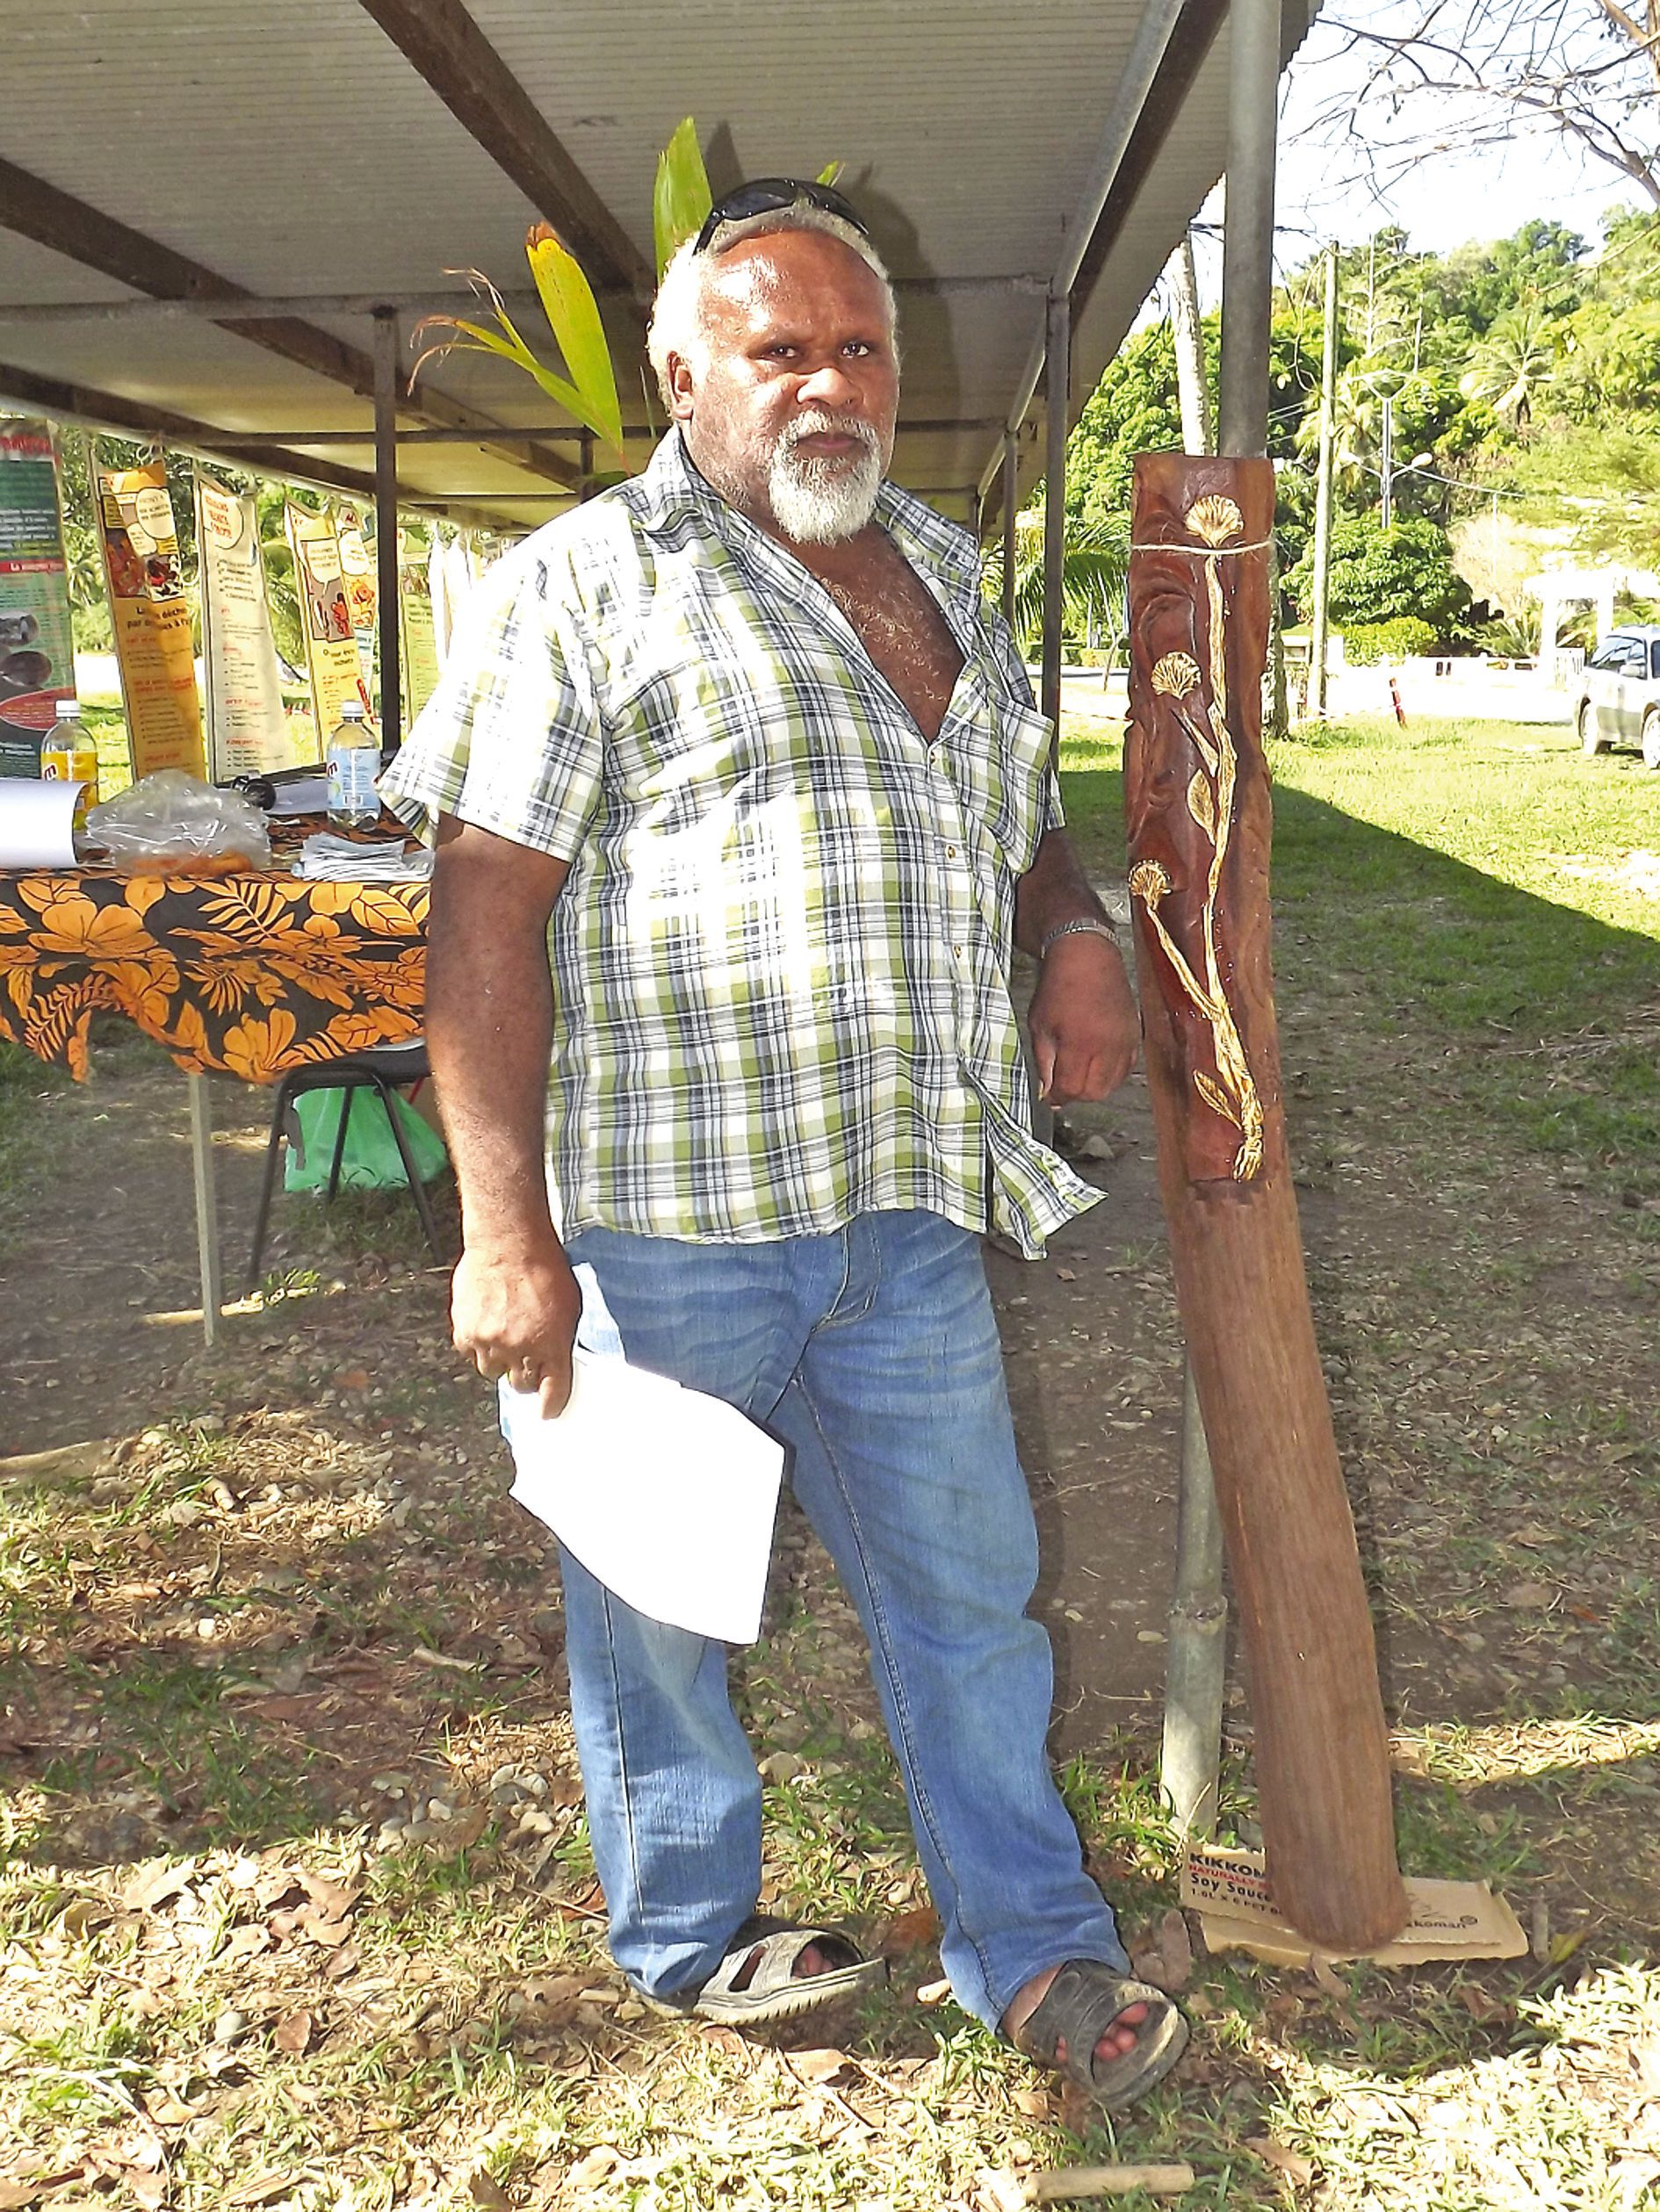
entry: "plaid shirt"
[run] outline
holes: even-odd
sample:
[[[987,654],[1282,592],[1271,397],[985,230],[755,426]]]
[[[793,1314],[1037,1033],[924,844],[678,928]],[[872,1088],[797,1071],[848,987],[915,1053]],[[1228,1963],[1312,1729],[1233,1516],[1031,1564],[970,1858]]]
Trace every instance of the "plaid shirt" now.
[[[938,739],[927,741],[828,594],[794,558],[725,502],[691,466],[672,430],[645,472],[537,531],[491,571],[436,692],[380,786],[389,803],[415,827],[439,811],[572,863],[549,930],[556,1008],[547,1123],[550,1171],[567,1230],[595,1224],[692,1241],[752,1241],[832,1230],[862,1211],[926,1208],[973,1230],[994,1226],[1034,1256],[1048,1233],[1100,1196],[1036,1140],[1008,982],[1015,887],[1060,803],[1046,764],[1050,736],[1004,625],[984,605],[973,541],[915,498],[884,484],[877,515],[939,603],[965,660]]]

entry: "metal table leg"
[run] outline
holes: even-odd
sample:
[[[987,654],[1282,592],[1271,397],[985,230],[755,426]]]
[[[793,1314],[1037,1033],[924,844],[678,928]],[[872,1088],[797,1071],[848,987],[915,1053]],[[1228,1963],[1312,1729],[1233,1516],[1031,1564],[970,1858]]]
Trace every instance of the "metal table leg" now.
[[[193,1073],[186,1076],[189,1095],[192,1170],[205,1342],[211,1347],[216,1340],[222,1301],[214,1173],[211,1098],[206,1077]]]

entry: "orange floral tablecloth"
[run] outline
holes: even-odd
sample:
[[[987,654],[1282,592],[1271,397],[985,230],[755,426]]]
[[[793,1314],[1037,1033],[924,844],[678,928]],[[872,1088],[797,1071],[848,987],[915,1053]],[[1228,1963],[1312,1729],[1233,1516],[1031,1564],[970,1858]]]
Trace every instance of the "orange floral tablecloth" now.
[[[0,871],[0,1035],[84,1078],[92,1013],[106,1009],[126,1015],[191,1073],[217,1069],[256,1083],[273,1080],[285,1070],[418,1035],[422,1009],[428,889],[424,881],[372,885],[314,881],[273,872],[211,880],[124,876],[91,868],[59,872]]]

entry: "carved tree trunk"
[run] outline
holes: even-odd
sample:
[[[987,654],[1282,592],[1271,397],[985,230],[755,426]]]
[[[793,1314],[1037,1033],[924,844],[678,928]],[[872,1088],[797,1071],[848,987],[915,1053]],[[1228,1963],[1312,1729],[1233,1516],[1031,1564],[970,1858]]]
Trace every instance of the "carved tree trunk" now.
[[[1131,897],[1162,1187],[1182,1319],[1216,1475],[1250,1678],[1261,1819],[1275,1900],[1302,1933],[1332,1948],[1367,1949],[1395,1935],[1407,1913],[1393,1842],[1387,1737],[1377,1683],[1373,1631],[1310,1312],[1296,1202],[1287,1161],[1269,949],[1268,864],[1272,814],[1259,735],[1274,482],[1269,463],[1159,454],[1137,458],[1130,589],[1132,667],[1126,776]]]

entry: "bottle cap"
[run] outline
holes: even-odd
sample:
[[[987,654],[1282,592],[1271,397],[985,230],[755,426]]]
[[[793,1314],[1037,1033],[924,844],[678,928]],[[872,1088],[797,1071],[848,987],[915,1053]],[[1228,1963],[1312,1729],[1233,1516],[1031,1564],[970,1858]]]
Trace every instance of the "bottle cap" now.
[[[359,701],[349,701],[342,706],[342,719],[361,721],[364,719],[364,709]]]
[[[78,701],[73,697],[57,699],[54,707],[54,720],[61,721],[78,718]]]

